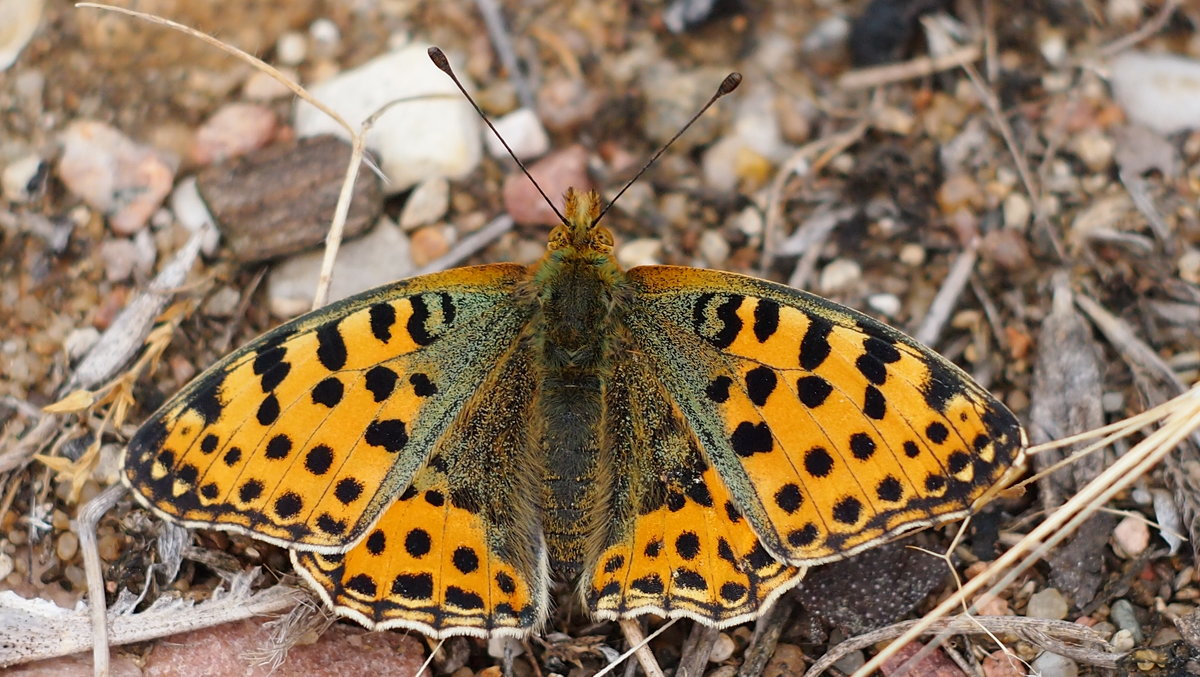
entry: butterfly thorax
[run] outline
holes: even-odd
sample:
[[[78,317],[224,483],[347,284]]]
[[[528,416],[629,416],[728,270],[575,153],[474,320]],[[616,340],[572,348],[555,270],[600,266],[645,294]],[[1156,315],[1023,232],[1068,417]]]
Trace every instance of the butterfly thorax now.
[[[625,275],[614,259],[612,233],[594,224],[599,212],[598,194],[568,191],[566,205],[567,221],[551,233],[547,254],[533,271],[532,282],[539,306],[533,339],[540,356],[538,416],[535,439],[546,459],[542,498],[547,544],[553,569],[561,578],[572,579],[579,573],[587,555],[587,536],[599,533],[592,508],[602,468],[600,442],[603,386],[607,378],[629,292]]]

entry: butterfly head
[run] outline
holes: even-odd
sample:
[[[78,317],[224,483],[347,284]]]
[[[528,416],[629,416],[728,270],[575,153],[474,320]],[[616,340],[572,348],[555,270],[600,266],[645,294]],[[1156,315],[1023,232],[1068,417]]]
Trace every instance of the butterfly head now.
[[[570,188],[565,195],[565,222],[555,227],[549,236],[548,248],[551,255],[560,252],[564,255],[597,256],[607,258],[612,256],[614,241],[611,231],[597,223],[600,213],[600,196],[594,191],[580,191]]]

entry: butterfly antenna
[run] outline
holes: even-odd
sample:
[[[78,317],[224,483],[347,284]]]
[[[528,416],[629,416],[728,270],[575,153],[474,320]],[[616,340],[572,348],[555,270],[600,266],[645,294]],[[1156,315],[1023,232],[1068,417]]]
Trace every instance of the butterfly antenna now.
[[[437,46],[430,46],[427,52],[434,65],[449,76],[460,91],[476,111],[520,168],[563,224],[568,224],[567,220],[531,174],[525,164],[519,159],[503,137],[480,107],[467,91],[455,74],[444,53]]]
[[[653,165],[662,154],[702,115],[720,98],[734,91],[740,84],[743,76],[737,72],[731,72],[724,79],[714,94],[687,122],[674,136],[663,145],[621,189],[617,194],[603,209],[592,225],[599,222],[629,187],[635,183],[649,167]]]

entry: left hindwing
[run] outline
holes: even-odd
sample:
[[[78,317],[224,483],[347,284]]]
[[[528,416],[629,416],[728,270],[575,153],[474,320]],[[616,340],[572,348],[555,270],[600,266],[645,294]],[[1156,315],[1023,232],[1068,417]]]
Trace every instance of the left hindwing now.
[[[1012,413],[949,361],[895,330],[854,310],[788,287],[731,273],[650,265],[628,271],[635,295],[626,322],[633,342],[648,358],[700,441],[703,450],[769,551],[789,563],[806,565],[839,559],[908,530],[962,517],[993,487],[1006,481],[1023,458],[1024,434]]]

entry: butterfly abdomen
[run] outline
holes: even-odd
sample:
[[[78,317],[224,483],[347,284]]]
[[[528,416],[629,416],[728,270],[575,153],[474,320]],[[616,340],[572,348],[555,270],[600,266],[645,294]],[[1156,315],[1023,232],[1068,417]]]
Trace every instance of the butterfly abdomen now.
[[[555,252],[543,262],[538,278],[541,315],[537,323],[536,348],[542,355],[538,407],[540,429],[536,437],[545,456],[543,489],[544,527],[551,568],[565,580],[575,579],[586,562],[588,538],[599,531],[595,509],[601,469],[599,444],[603,386],[610,372],[612,343],[623,304],[623,276],[609,254],[568,247],[566,251]]]

